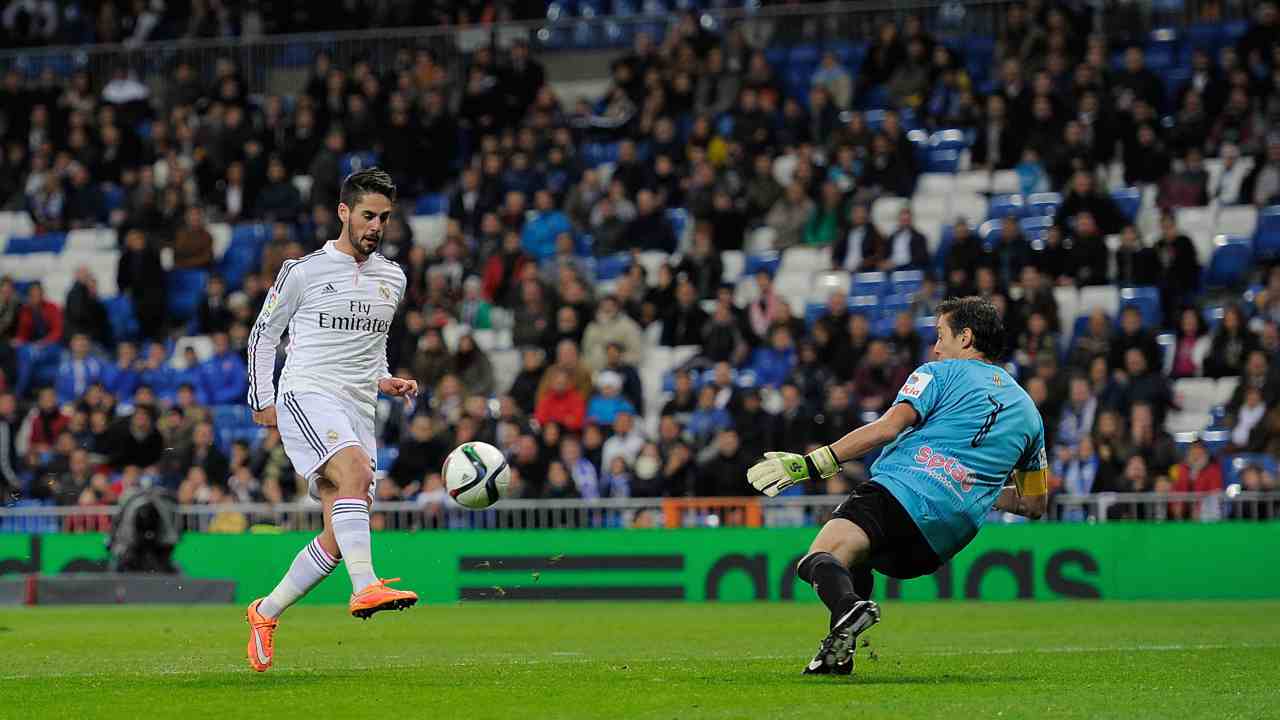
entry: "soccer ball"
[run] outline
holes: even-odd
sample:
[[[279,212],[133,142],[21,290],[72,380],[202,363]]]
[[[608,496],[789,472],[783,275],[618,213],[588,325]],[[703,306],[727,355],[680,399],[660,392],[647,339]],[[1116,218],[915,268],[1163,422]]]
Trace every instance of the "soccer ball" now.
[[[486,508],[497,502],[506,493],[510,480],[510,473],[507,461],[502,451],[492,445],[481,442],[468,442],[454,449],[444,461],[443,474],[449,495],[460,505],[473,510]]]

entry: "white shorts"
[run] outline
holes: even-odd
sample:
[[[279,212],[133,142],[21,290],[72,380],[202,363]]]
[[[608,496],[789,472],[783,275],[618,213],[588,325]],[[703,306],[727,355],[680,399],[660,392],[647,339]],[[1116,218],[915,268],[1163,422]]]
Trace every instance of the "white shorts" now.
[[[286,453],[296,472],[306,479],[311,497],[319,501],[318,483],[321,466],[340,450],[353,446],[362,448],[369,458],[371,469],[376,470],[376,443],[373,421],[364,417],[333,397],[313,392],[285,392],[280,394],[277,404],[277,425]],[[375,498],[376,477],[369,490],[370,502]]]

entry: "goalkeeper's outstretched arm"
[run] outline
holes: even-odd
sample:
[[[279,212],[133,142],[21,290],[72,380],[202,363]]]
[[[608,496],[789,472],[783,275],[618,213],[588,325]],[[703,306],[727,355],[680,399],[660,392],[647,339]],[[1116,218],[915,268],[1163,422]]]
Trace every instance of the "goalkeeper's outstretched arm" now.
[[[919,416],[910,403],[903,402],[894,405],[878,419],[848,433],[831,445],[822,447],[806,455],[784,452],[765,452],[765,459],[748,469],[748,481],[758,490],[772,497],[799,482],[829,478],[837,473],[842,462],[861,457],[895,439],[902,431],[916,423]]]

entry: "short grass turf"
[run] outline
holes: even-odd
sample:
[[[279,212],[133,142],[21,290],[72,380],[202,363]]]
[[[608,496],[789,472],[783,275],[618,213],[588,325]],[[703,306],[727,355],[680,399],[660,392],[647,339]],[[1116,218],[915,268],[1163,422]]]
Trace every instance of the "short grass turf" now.
[[[341,607],[301,606],[285,614],[277,640],[276,667],[264,674],[252,673],[245,660],[247,630],[240,607],[95,607],[0,609],[0,717],[25,718],[387,718],[949,718],[1280,718],[1280,602],[1192,603],[1055,602],[1051,603],[885,603],[882,623],[865,634],[854,678],[806,677],[800,673],[824,633],[825,614],[817,604],[463,603],[382,614],[366,622],[348,618]]]

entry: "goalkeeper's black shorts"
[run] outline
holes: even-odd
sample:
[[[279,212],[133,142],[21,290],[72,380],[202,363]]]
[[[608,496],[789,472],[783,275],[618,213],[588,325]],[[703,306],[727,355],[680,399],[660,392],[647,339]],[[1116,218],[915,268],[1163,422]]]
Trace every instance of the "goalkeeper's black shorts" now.
[[[857,484],[846,500],[833,511],[832,517],[845,519],[859,526],[867,535],[871,542],[871,568],[891,578],[908,579],[931,574],[942,565],[942,561],[931,547],[914,521],[888,489],[873,480]]]

